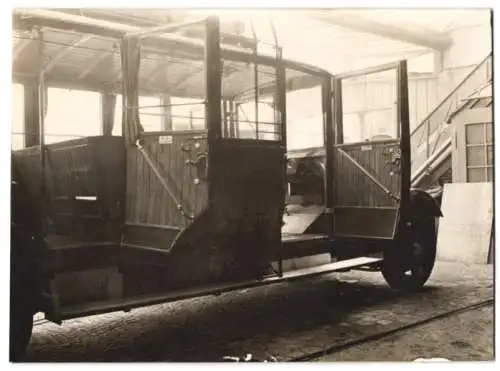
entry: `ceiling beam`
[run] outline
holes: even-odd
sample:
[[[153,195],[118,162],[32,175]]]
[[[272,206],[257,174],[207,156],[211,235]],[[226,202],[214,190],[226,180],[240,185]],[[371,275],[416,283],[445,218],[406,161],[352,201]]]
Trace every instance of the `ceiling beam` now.
[[[168,90],[172,91],[175,91],[184,85],[190,78],[195,77],[200,73],[204,71],[205,69],[205,65],[204,65],[199,68],[198,68],[193,72],[190,74],[189,74],[182,78],[174,84],[175,85]]]
[[[13,64],[17,63],[16,62],[26,49],[30,46],[32,39],[30,38],[28,39],[23,39],[17,43],[13,52],[12,61]]]
[[[386,24],[364,18],[353,13],[340,11],[325,13],[308,13],[309,17],[316,20],[350,29],[355,31],[367,33],[395,40],[420,46],[434,50],[442,51],[449,47],[452,42],[451,38],[441,34],[433,32],[420,30],[421,31],[407,29],[402,27]]]
[[[138,31],[130,32],[124,36],[145,37],[157,33],[165,33],[170,32],[170,33],[178,31],[179,29],[195,25],[199,25],[204,23],[207,19],[199,19],[195,20],[182,22],[169,23],[149,28],[146,28]]]
[[[75,9],[64,9],[63,11],[69,14],[80,15],[84,15],[109,21],[115,21],[141,27],[150,27],[161,26],[163,23],[158,20],[151,19],[140,17],[135,17],[129,14],[120,13],[115,10],[91,9],[86,9],[82,11]],[[254,48],[254,41],[247,37],[229,32],[220,31],[221,42],[231,45],[239,46],[245,48]],[[200,29],[199,27],[187,27],[176,31],[172,31],[172,33],[176,33],[182,36],[200,38],[204,38],[204,28]],[[188,14],[180,17],[180,20],[185,20],[189,18]]]
[[[120,39],[127,33],[133,31],[140,30],[140,28],[116,23],[49,10],[31,9],[15,9],[13,12],[13,25],[16,30],[30,29],[35,26],[56,28],[64,30],[71,30],[75,32],[98,35],[102,37],[108,37]],[[291,68],[295,70],[309,74],[320,75],[327,74],[326,70],[300,62],[289,59],[278,60],[277,58],[266,55],[256,54],[243,48],[220,43],[221,57],[227,60],[232,60],[236,62],[254,63],[265,64],[271,66],[275,66],[281,63],[286,68]],[[155,44],[157,48],[168,50],[167,54],[171,53],[177,49],[181,50],[185,53],[191,53],[195,57],[203,59],[205,44],[203,40],[188,38],[173,34],[164,34],[151,38],[151,44]]]
[[[89,74],[102,62],[107,59],[111,59],[112,62],[113,58],[113,52],[103,52],[102,54],[94,58],[82,72],[78,75],[77,80],[81,80],[83,79]]]
[[[26,38],[20,37],[19,41],[15,46],[13,51],[12,60],[12,66],[13,64],[14,66],[17,61],[30,46],[32,43],[36,38],[31,30]],[[41,27],[39,32],[43,32],[47,29],[45,27]],[[14,39],[16,38],[14,35]]]
[[[158,61],[156,66],[151,73],[145,80],[144,85],[146,86],[156,77],[157,73],[158,75],[161,71],[162,73],[161,68],[165,67],[164,68],[163,72],[165,73],[167,68],[168,62],[166,61]]]
[[[72,44],[68,46],[64,47],[57,53],[53,56],[47,64],[44,69],[44,74],[48,74],[53,68],[56,65],[57,61],[61,59],[69,53],[74,49],[79,47],[94,37],[90,35],[86,36],[84,36]]]

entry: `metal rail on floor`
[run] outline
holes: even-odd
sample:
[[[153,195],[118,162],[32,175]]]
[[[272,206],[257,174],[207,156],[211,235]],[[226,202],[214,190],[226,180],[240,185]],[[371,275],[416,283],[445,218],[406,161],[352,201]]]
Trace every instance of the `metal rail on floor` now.
[[[405,325],[385,331],[374,334],[372,334],[337,344],[333,344],[320,351],[313,352],[286,360],[289,362],[305,362],[317,360],[327,355],[330,355],[346,349],[366,343],[379,340],[404,331],[408,330],[442,319],[477,309],[494,304],[494,298],[484,300],[463,307],[439,314]]]

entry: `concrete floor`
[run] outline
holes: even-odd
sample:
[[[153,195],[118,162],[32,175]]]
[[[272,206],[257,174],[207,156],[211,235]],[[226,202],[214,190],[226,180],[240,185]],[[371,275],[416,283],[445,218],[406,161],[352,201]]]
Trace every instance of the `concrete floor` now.
[[[36,326],[28,352],[29,362],[151,361],[155,362],[218,361],[224,356],[241,356],[249,352],[259,359],[271,355],[283,360],[323,349],[331,345],[393,328],[493,297],[493,267],[445,263],[438,263],[426,289],[415,295],[403,295],[389,289],[379,273],[353,272],[331,275],[312,280],[266,287],[225,294],[218,297],[205,297],[135,310],[130,313],[115,313],[72,320],[60,327],[51,323]],[[422,328],[320,359],[324,361],[401,361],[424,357],[442,357],[459,360],[491,360],[493,356],[493,309],[485,308],[426,325]]]
[[[452,361],[494,361],[493,349],[494,329],[494,309],[492,305],[487,307],[474,310],[426,324],[418,328],[396,334],[386,338],[344,350],[338,353],[319,358],[318,361],[331,362],[353,362],[362,361],[366,362],[387,361],[395,362],[400,361],[410,362],[419,358],[430,359],[443,358]]]

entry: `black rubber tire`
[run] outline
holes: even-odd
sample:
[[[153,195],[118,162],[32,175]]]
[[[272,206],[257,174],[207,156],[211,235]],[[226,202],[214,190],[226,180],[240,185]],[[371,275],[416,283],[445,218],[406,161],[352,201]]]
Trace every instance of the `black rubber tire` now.
[[[10,362],[22,362],[25,358],[27,348],[31,338],[33,327],[33,311],[28,304],[24,303],[17,299],[12,299],[10,307],[10,329],[9,342]]]
[[[384,261],[381,267],[382,274],[387,283],[394,289],[404,291],[409,291],[413,292],[418,291],[423,287],[429,278],[433,270],[436,258],[436,249],[437,241],[435,223],[434,218],[429,218],[413,224],[409,232],[409,242],[410,246],[406,250],[397,244],[384,252]]]

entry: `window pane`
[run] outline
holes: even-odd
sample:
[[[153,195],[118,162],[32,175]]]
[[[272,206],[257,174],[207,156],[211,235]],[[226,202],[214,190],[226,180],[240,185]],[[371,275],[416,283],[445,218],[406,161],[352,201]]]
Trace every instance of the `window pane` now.
[[[275,120],[275,106],[271,99],[263,100],[257,105],[257,111],[254,102],[245,103],[238,106],[238,115],[240,126],[240,133],[235,135],[240,138],[266,140],[280,140],[279,129],[278,124]],[[226,123],[227,127],[222,129],[226,131],[226,136],[230,136],[230,125],[229,114],[227,114],[228,119]],[[258,117],[258,124],[256,121]]]
[[[484,124],[468,124],[466,127],[466,143],[469,144],[479,144],[484,143]]]
[[[493,132],[492,123],[486,123],[486,142],[489,143],[493,143]]]
[[[371,112],[367,112],[365,116],[365,120],[363,124],[362,131],[362,140],[373,140],[373,137],[383,134],[390,136],[392,138],[397,138],[396,127],[390,123],[392,123],[393,112],[390,108],[385,110],[379,110]]]
[[[487,179],[490,183],[491,182],[494,180],[493,167],[488,167],[487,172],[487,176],[488,174]]]
[[[468,169],[467,170],[467,181],[470,182],[483,182],[487,180],[485,178],[486,174],[485,168],[470,168]]]
[[[161,106],[161,101],[159,97],[149,97],[141,96],[139,99],[139,103],[140,121],[145,131],[150,132],[162,131],[163,109]],[[122,136],[122,117],[123,113],[122,106],[122,96],[117,94],[116,101],[116,105],[114,115],[114,123],[112,135],[117,136]]]
[[[266,65],[258,65],[236,61],[225,60],[223,64],[223,70],[221,84],[222,92],[221,121],[223,137],[228,138],[253,139],[279,141],[281,137],[278,126],[277,109],[275,102],[278,89],[277,80],[277,72],[275,67]],[[231,102],[235,105],[231,107]]]
[[[482,166],[486,165],[485,148],[484,146],[473,146],[471,147],[467,147],[467,161],[466,165],[469,166]]]
[[[387,71],[372,74],[346,78],[342,82],[343,128],[345,143],[371,140],[375,137],[382,135],[397,138],[397,119],[395,102],[397,94],[396,90],[396,71],[392,69]],[[359,116],[354,119],[354,115]]]
[[[343,139],[344,143],[350,143],[357,142],[361,141],[361,123],[360,118],[358,114],[354,113],[355,114],[344,114],[343,121]]]
[[[84,137],[101,135],[100,101],[100,97],[99,93],[84,91],[54,88],[48,88],[48,99],[47,114],[45,120],[45,142],[48,144]]]
[[[256,139],[256,136],[255,123],[250,122],[246,121],[239,121],[237,124],[237,130],[236,128],[237,137],[243,139]]]
[[[139,99],[139,103],[140,121],[143,127],[145,132],[152,132],[161,131],[162,127],[163,111],[160,105],[160,98],[154,97],[148,97],[140,96]]]
[[[24,148],[24,86],[20,84],[12,84],[12,122],[11,133],[12,131],[11,140],[11,149],[16,150]]]
[[[312,147],[321,147],[323,144],[323,121],[321,88],[313,88],[311,89],[305,89],[290,91],[286,93],[287,115],[287,145],[288,149],[300,149]]]
[[[176,131],[199,130],[205,129],[205,105],[198,99],[172,97],[170,102],[171,106],[170,110],[172,118],[172,129]]]
[[[493,164],[493,155],[494,157],[493,151],[493,147],[492,145],[488,145],[487,148],[487,165],[492,166]]]

